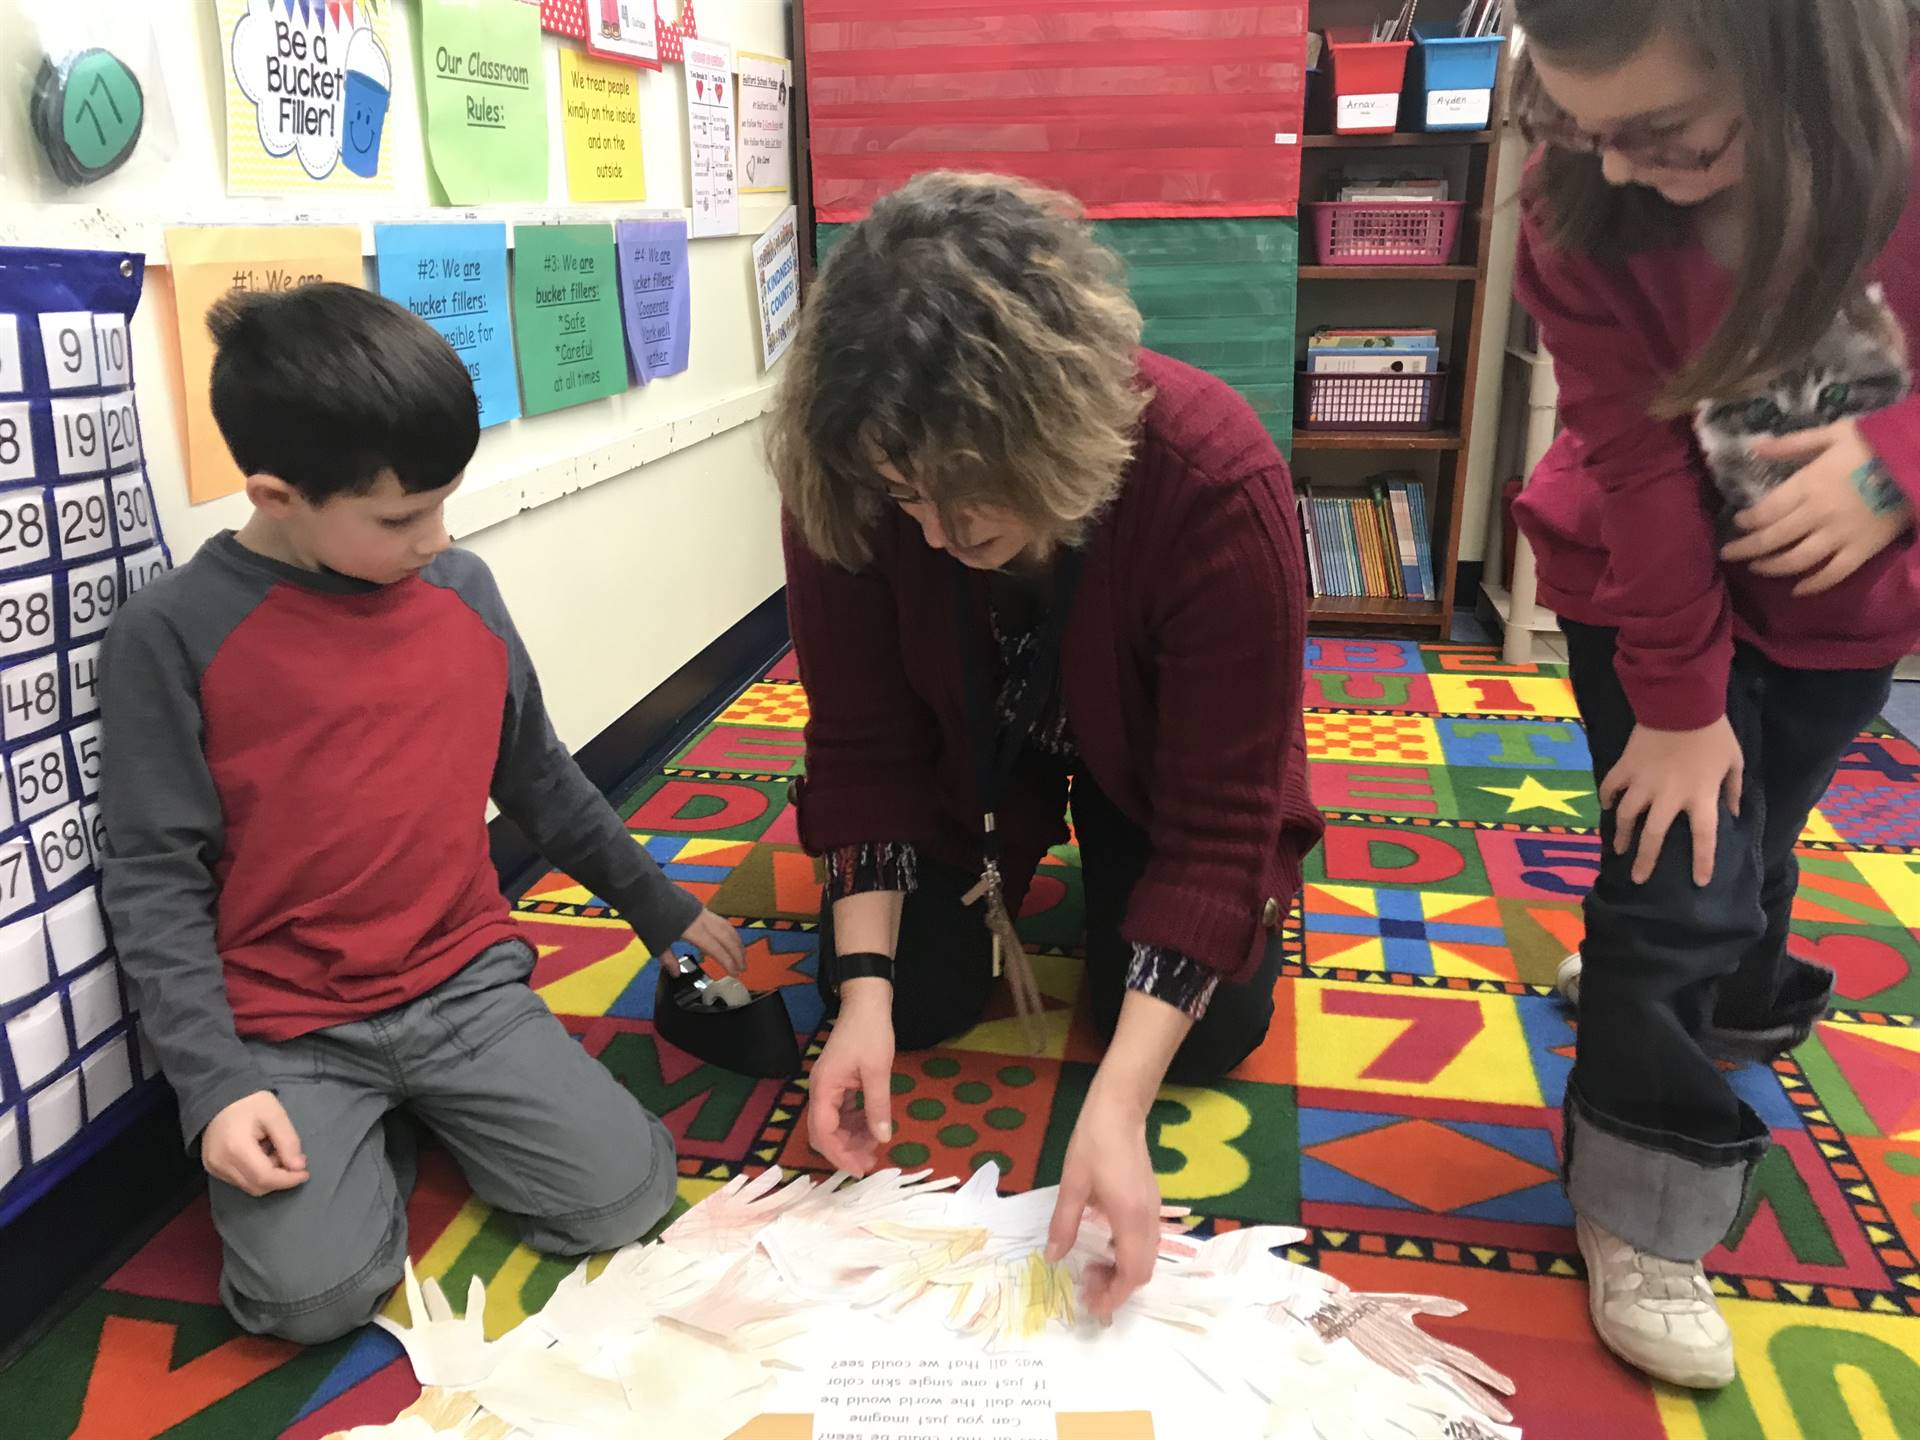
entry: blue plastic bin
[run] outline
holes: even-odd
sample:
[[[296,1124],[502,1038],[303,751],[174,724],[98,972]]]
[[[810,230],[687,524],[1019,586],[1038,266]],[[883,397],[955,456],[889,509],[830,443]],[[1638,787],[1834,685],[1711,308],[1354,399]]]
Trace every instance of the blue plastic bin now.
[[[1401,128],[1422,131],[1477,131],[1489,127],[1501,51],[1507,37],[1500,35],[1463,38],[1453,34],[1449,25],[1415,25],[1402,106]]]

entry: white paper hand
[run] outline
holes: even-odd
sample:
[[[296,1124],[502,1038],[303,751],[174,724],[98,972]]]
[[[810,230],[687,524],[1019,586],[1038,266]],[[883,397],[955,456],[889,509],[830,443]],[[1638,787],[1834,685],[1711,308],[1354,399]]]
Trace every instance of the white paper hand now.
[[[539,1435],[575,1432],[585,1436],[638,1434],[642,1417],[634,1414],[621,1381],[606,1372],[596,1353],[574,1346],[556,1346],[548,1349],[518,1348],[496,1367],[494,1374],[475,1391],[483,1408],[518,1428]]]
[[[465,1314],[456,1318],[436,1278],[428,1280],[422,1287],[408,1258],[403,1283],[410,1323],[404,1327],[380,1314],[373,1323],[397,1338],[407,1353],[417,1380],[423,1385],[471,1389],[490,1376],[499,1356],[484,1336],[485,1289],[477,1274],[471,1279]]]
[[[1449,1317],[1464,1313],[1466,1305],[1452,1299],[1417,1295],[1360,1293],[1337,1283],[1320,1298],[1302,1297],[1282,1306],[1289,1315],[1308,1324],[1328,1344],[1344,1338],[1381,1369],[1409,1381],[1430,1377],[1501,1425],[1510,1423],[1512,1416],[1495,1395],[1513,1395],[1515,1387],[1511,1379],[1462,1348],[1428,1334],[1415,1323],[1415,1315]]]
[[[590,1345],[635,1334],[647,1327],[660,1312],[694,1300],[711,1289],[728,1268],[725,1259],[690,1253],[661,1244],[632,1244],[616,1252],[596,1280],[588,1281],[586,1260],[560,1282],[544,1307],[527,1321],[557,1342]]]
[[[751,1178],[743,1173],[690,1208],[662,1233],[660,1242],[684,1251],[696,1253],[734,1252],[750,1246],[757,1232],[781,1212],[805,1199],[816,1186],[807,1176],[799,1176],[781,1189],[782,1172],[776,1165]]]

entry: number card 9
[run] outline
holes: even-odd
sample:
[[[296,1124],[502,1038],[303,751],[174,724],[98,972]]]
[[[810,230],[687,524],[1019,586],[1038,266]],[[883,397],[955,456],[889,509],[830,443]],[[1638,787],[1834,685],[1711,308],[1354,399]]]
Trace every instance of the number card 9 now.
[[[95,335],[94,316],[88,312],[42,313],[40,323],[49,390],[61,390],[96,387],[101,383]]]

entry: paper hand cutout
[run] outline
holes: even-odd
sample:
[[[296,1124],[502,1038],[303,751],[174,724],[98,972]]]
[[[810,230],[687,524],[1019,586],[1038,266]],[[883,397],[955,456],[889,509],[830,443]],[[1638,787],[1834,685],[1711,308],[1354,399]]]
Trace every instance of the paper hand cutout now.
[[[1394,1375],[1414,1382],[1428,1376],[1447,1386],[1489,1418],[1506,1425],[1512,1416],[1495,1395],[1513,1395],[1514,1382],[1465,1349],[1430,1335],[1414,1324],[1415,1315],[1448,1317],[1464,1313],[1467,1307],[1456,1300],[1418,1295],[1360,1293],[1337,1283],[1320,1297],[1303,1296],[1280,1307],[1329,1344],[1346,1338],[1367,1358]]]
[[[692,1253],[713,1253],[735,1250],[750,1243],[755,1234],[781,1212],[805,1199],[816,1183],[805,1176],[798,1176],[784,1188],[779,1188],[783,1172],[775,1165],[755,1176],[739,1175],[718,1190],[693,1206],[662,1233],[660,1242]]]
[[[561,1281],[541,1311],[528,1321],[556,1342],[588,1345],[638,1333],[663,1311],[693,1300],[710,1290],[725,1271],[724,1262],[658,1244],[633,1244],[618,1250],[596,1280],[587,1280],[588,1262],[583,1261]]]
[[[323,1440],[508,1440],[512,1428],[499,1418],[480,1412],[478,1399],[473,1393],[425,1386],[420,1396],[390,1423],[360,1426],[327,1435]]]
[[[465,1315],[456,1318],[437,1280],[429,1279],[422,1287],[408,1258],[403,1283],[410,1323],[405,1328],[381,1314],[373,1322],[399,1340],[408,1355],[417,1380],[424,1386],[472,1388],[488,1378],[499,1358],[486,1341],[483,1328],[485,1289],[478,1275],[471,1278]]]

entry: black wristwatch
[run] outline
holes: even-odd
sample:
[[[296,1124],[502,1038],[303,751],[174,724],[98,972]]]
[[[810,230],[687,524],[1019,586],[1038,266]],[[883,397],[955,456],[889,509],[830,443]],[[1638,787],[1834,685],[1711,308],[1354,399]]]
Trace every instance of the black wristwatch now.
[[[837,997],[842,985],[849,980],[871,977],[885,979],[891,984],[894,978],[894,959],[876,952],[858,952],[834,956],[828,963],[828,976],[831,993]]]

